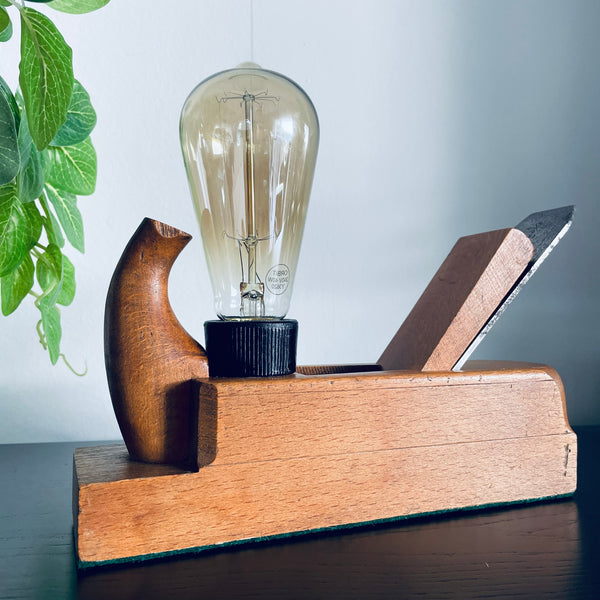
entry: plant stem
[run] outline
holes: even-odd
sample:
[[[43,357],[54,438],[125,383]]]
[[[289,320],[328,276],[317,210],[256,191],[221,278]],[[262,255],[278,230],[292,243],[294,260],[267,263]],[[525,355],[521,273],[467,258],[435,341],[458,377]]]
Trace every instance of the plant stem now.
[[[36,330],[38,334],[40,343],[43,347],[45,351],[48,348],[45,336],[42,330],[42,321],[41,319],[37,322],[36,326]]]
[[[50,269],[54,271],[54,265],[51,261],[46,254],[42,254],[36,247],[31,248],[31,253],[35,256],[38,261],[40,260]],[[46,248],[40,245],[42,249],[46,250]]]
[[[80,372],[76,371],[68,361],[63,353],[62,352],[59,356],[72,373],[79,377],[82,377],[86,375],[88,371],[88,367],[86,362],[85,364],[85,368],[83,372]]]

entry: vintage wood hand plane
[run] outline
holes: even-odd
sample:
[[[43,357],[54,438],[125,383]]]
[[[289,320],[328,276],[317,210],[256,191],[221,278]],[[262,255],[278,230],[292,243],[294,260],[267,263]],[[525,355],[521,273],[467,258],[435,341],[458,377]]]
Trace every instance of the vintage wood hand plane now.
[[[127,246],[113,276],[106,305],[105,348],[110,394],[125,444],[82,448],[75,450],[73,495],[76,550],[81,567],[127,560],[138,560],[250,541],[398,519],[415,515],[572,495],[576,487],[577,440],[567,420],[564,390],[558,374],[548,366],[521,363],[469,361],[463,361],[569,227],[573,209],[568,207],[531,215],[516,227],[460,238],[376,364],[300,367],[293,376],[232,379],[209,377],[205,350],[182,329],[169,305],[167,287],[169,269],[191,236],[164,224],[145,219]]]

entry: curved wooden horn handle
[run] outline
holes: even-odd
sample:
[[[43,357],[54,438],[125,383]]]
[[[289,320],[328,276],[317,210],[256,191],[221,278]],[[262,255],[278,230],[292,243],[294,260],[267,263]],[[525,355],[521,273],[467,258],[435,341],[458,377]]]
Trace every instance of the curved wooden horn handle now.
[[[205,351],[181,326],[173,312],[168,299],[168,277],[174,261],[192,237],[188,234],[159,222],[146,218],[142,222],[125,249],[113,275],[107,296],[105,316],[105,360],[111,398],[119,426],[131,457],[136,460],[173,464],[182,464],[195,460],[198,428],[197,399],[194,395],[194,379],[208,377],[208,365]]]

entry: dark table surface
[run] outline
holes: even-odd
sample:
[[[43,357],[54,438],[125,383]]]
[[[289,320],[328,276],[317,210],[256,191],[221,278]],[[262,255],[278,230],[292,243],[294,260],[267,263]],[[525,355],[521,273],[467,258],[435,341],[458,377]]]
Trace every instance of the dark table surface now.
[[[95,598],[101,599],[202,598],[525,598],[545,599],[600,598],[600,427],[579,428],[579,487],[574,497],[561,500],[409,520],[391,525],[302,537],[274,543],[259,544],[167,560],[98,569],[77,574],[72,537],[71,491],[73,449],[82,443],[0,445],[0,599],[35,598],[46,599]]]

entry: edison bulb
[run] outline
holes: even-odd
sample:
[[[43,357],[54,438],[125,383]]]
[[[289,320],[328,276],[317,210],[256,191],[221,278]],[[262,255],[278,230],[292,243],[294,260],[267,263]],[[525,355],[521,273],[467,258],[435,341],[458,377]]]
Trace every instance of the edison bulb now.
[[[252,63],[244,63],[236,68],[213,75],[198,85],[185,102],[180,120],[180,133],[184,160],[212,284],[216,313],[222,320],[282,320],[288,312],[312,183],[319,138],[319,126],[316,112],[310,99],[299,86],[283,75],[263,69]]]

